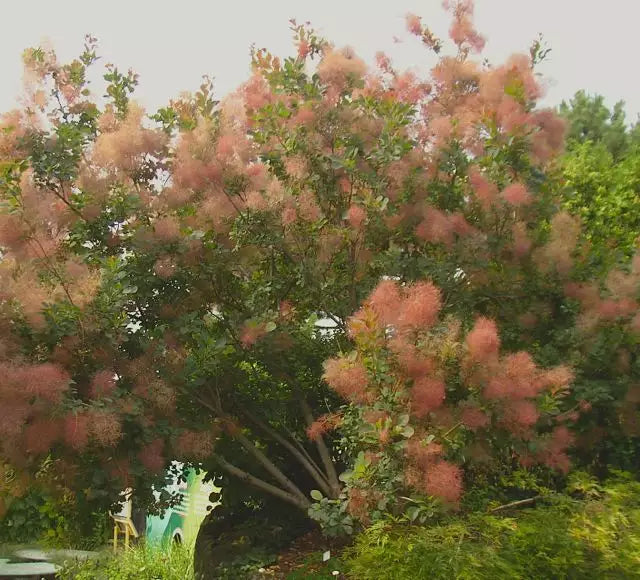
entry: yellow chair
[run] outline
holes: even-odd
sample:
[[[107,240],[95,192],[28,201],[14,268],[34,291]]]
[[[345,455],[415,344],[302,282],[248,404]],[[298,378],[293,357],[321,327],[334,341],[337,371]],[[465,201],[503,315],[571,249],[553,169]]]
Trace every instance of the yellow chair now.
[[[132,491],[129,487],[123,494],[125,498],[121,510],[116,513],[110,512],[111,517],[114,521],[113,546],[113,552],[117,551],[119,537],[121,533],[124,535],[124,543],[125,549],[129,547],[130,537],[139,538],[139,533],[134,524],[132,518],[132,503],[131,499]]]

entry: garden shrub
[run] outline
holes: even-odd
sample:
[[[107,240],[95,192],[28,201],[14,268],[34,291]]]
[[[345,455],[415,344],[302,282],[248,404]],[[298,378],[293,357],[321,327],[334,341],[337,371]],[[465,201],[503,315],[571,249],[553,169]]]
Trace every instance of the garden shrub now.
[[[465,518],[455,518],[434,527],[401,527],[379,521],[359,536],[354,547],[348,551],[346,563],[350,576],[359,580],[378,579],[487,579],[610,578],[623,579],[640,577],[640,483],[632,480],[629,475],[621,473],[601,486],[588,479],[573,478],[573,490],[581,492],[582,498],[576,498],[575,494],[554,496],[542,505],[517,512],[475,514]]]
[[[94,549],[105,544],[110,530],[110,522],[106,511],[93,511],[88,505],[82,505],[80,496],[75,496],[68,492],[59,497],[48,494],[34,487],[21,497],[12,498],[6,513],[0,526],[0,544],[21,544],[39,542],[48,547],[56,548]]]

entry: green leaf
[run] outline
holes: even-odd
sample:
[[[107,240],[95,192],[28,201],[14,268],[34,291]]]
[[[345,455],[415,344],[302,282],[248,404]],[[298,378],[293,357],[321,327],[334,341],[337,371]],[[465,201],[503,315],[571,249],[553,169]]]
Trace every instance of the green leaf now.
[[[420,507],[418,506],[412,506],[408,508],[406,513],[409,518],[411,522],[414,522],[418,516],[420,512]]]
[[[323,495],[322,494],[319,490],[313,489],[312,491],[311,489],[310,495],[312,498],[313,499],[317,501],[321,501],[323,499]]]
[[[404,429],[402,433],[402,434],[405,438],[409,438],[413,436],[415,431],[413,427],[409,425],[407,425]]]
[[[345,483],[348,483],[352,476],[352,471],[346,471],[342,473],[341,473],[338,478],[339,480]]]

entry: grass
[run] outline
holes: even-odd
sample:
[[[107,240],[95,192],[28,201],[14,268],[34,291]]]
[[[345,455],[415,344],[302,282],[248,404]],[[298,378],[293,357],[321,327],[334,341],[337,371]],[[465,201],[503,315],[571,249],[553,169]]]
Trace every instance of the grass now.
[[[142,543],[128,549],[119,551],[116,555],[105,552],[103,556],[94,560],[82,562],[67,562],[57,577],[61,580],[195,580],[193,564],[193,549],[187,546],[173,545],[168,548],[149,546]]]

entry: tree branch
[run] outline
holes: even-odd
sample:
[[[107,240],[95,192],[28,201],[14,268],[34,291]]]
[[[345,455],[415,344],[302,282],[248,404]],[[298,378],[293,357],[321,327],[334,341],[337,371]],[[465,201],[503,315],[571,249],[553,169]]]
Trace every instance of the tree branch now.
[[[301,464],[313,478],[320,487],[323,492],[329,497],[333,497],[333,492],[325,475],[313,464],[290,442],[269,425],[248,411],[243,409],[242,412],[254,423],[275,441],[279,443],[289,451]]]
[[[215,455],[214,459],[221,468],[229,474],[251,485],[300,509],[305,510],[310,506],[310,501],[303,497],[300,498],[256,477],[241,469],[229,463],[221,457]]]
[[[327,479],[326,475],[319,466],[304,446],[295,436],[292,432],[285,428],[290,438],[294,443],[300,451],[315,468],[318,472],[322,473],[324,478]]]
[[[322,436],[318,436],[316,440],[317,448],[326,472],[329,483],[335,497],[339,496],[341,491],[341,487],[334,464],[327,447]],[[300,402],[305,420],[310,427],[314,421],[311,409],[305,398],[301,395]]]
[[[265,469],[270,474],[295,497],[304,502],[308,502],[304,493],[261,451],[239,430],[232,435],[250,454],[254,456]],[[222,419],[228,418],[221,408],[209,402],[195,394],[189,394],[194,397],[200,404],[212,411],[214,415]],[[181,391],[188,395],[186,390]]]
[[[454,431],[459,428],[462,424],[462,422],[459,422],[456,424],[441,436],[443,437],[441,438],[445,439]]]
[[[84,220],[84,217],[81,211],[76,208],[67,198],[63,183],[61,180],[59,180],[61,193],[57,192],[55,188],[51,188],[52,193],[59,199],[73,212],[79,217]]]
[[[234,433],[234,438],[264,467],[267,472],[271,475],[284,487],[295,496],[299,497],[302,501],[307,501],[305,494],[263,453],[241,432]]]
[[[42,253],[42,257],[46,262],[49,268],[52,273],[57,279],[71,305],[75,306],[74,302],[68,289],[65,283],[64,278],[59,272],[48,255],[46,251],[40,242],[37,237],[37,233],[33,227],[33,232],[32,236],[27,240],[30,242],[34,242],[41,251]]]
[[[493,513],[507,509],[514,508],[533,503],[542,497],[540,494],[536,496],[532,497],[502,505],[495,508],[490,509],[488,513]]]

